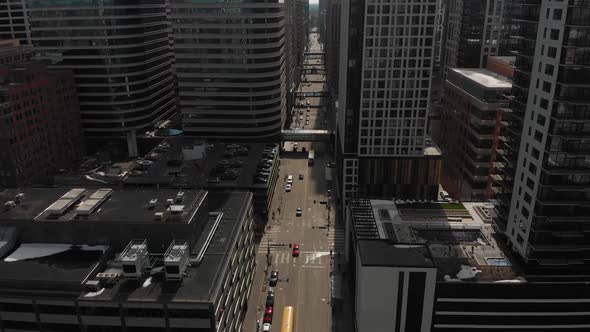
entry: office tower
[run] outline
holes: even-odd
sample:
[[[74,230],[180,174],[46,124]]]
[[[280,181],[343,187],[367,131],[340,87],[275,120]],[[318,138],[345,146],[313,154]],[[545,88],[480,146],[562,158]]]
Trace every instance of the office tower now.
[[[285,117],[287,85],[286,74],[286,62],[285,27],[286,13],[284,1],[277,0],[262,2],[252,0],[218,3],[171,0],[169,17],[172,24],[172,36],[174,45],[175,67],[178,81],[179,101],[185,135],[217,139],[278,139]]]
[[[102,2],[27,0],[31,35],[37,59],[47,61],[50,68],[73,70],[80,102],[81,118],[85,136],[90,143],[103,145],[107,142],[116,140],[127,141],[127,153],[132,156],[138,156],[136,135],[153,128],[154,124],[173,115],[176,110],[174,80],[171,63],[172,59],[168,38],[169,34],[169,25],[166,19],[165,0],[121,0]]]
[[[0,3],[0,40],[7,39],[16,39],[22,44],[31,44],[30,35],[30,31],[28,23],[26,0],[2,0]]]
[[[0,330],[5,331],[208,331],[240,331],[254,275],[256,253],[252,212],[252,194],[245,192],[214,194],[201,190],[147,190],[133,191],[104,188],[78,188],[29,188],[0,191],[0,201],[7,207],[0,211]]]
[[[590,27],[590,3],[577,1],[515,0],[512,5],[512,22],[518,26],[516,57],[516,67],[509,107],[503,116],[502,122],[506,125],[503,142],[499,149],[503,152],[502,163],[497,163],[500,183],[495,189],[498,217],[497,224],[504,232],[513,251],[527,263],[530,274],[570,276],[574,278],[587,278],[590,273],[590,254],[588,250],[588,216],[590,212],[590,199],[588,195],[590,160],[588,137],[590,129],[590,113],[588,109],[588,96],[590,92],[590,76],[588,72],[587,43],[585,33]]]
[[[442,150],[446,177],[443,183],[446,191],[456,198],[471,200],[482,200],[486,196],[495,134],[499,109],[506,106],[507,102],[504,96],[509,93],[512,85],[509,79],[488,69],[472,68],[452,68],[447,71],[441,116],[441,135],[440,146]]]
[[[13,187],[25,185],[50,183],[53,173],[59,169],[70,167],[81,158],[83,151],[83,142],[80,125],[79,109],[74,80],[71,72],[48,70],[41,62],[28,62],[25,55],[23,61],[0,65],[0,186]],[[11,54],[10,58],[21,58],[28,51],[9,46],[8,49],[0,46],[0,56]]]
[[[437,12],[437,0],[424,1],[402,0],[388,2],[358,1],[342,2],[339,73],[340,77],[339,86],[337,143],[341,189],[345,198],[357,188],[362,188],[372,197],[393,197],[423,199],[433,199],[437,196],[441,157],[438,149],[432,145],[426,134],[426,126],[434,53],[435,23]]]
[[[499,50],[504,10],[506,0],[448,0],[445,5],[445,27],[443,45],[443,54],[445,69],[452,68],[470,68],[485,67],[488,55],[499,55]]]

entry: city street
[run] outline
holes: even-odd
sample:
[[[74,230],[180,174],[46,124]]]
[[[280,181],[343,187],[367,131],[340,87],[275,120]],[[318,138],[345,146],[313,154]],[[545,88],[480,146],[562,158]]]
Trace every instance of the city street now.
[[[281,154],[281,168],[265,234],[261,240],[257,254],[257,265],[253,288],[249,299],[248,310],[243,327],[243,331],[256,331],[256,322],[263,319],[266,295],[269,289],[268,278],[272,270],[279,271],[279,281],[277,286],[273,288],[275,292],[273,331],[279,331],[282,318],[282,309],[286,306],[293,306],[295,314],[294,332],[324,332],[333,331],[332,320],[332,291],[331,270],[338,270],[337,253],[344,249],[343,230],[335,230],[333,202],[329,200],[326,174],[330,156],[327,142],[297,142],[297,151],[293,151],[293,142],[285,144],[287,150]],[[321,98],[314,97],[297,101],[302,104],[295,112],[291,128],[312,129],[327,129],[326,106],[321,106]],[[302,85],[299,91],[322,91],[324,87],[322,83],[313,83],[309,86]],[[308,166],[308,152],[301,152],[303,147],[308,151],[312,148],[315,152],[315,162],[313,166]],[[319,51],[316,34],[311,33],[312,51]],[[288,175],[293,175],[292,191],[287,192],[285,188]],[[292,256],[292,244],[298,244],[300,252],[299,257]],[[322,75],[308,75],[307,79],[315,81],[322,79]],[[302,216],[296,216],[297,207],[302,209]],[[310,100],[309,113],[305,103]]]

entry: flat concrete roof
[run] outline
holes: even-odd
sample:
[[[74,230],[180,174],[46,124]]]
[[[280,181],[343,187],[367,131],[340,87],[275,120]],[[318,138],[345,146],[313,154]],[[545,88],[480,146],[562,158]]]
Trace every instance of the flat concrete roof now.
[[[497,74],[489,70],[481,68],[475,68],[471,69],[463,68],[451,68],[450,70],[455,72],[469,79],[478,84],[487,88],[512,88],[512,82],[507,78],[503,76]]]

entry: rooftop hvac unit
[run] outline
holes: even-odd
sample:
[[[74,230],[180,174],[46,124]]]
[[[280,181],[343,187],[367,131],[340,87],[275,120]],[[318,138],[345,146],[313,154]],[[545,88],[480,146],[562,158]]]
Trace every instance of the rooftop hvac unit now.
[[[184,274],[188,264],[189,256],[189,245],[187,241],[179,240],[174,240],[170,245],[165,253],[164,258],[166,280],[171,281],[178,281],[182,280]]]
[[[163,220],[164,218],[164,214],[165,216],[164,212],[157,212],[155,213],[154,214],[154,219],[157,220]]]
[[[174,204],[174,199],[167,199],[166,201],[166,205],[168,206]]]
[[[19,203],[24,199],[24,195],[26,194],[22,193],[18,193],[15,197],[15,202]]]
[[[143,239],[137,240],[131,240],[123,251],[120,256],[121,261],[123,270],[123,277],[130,279],[137,279],[141,277],[143,269],[148,265],[149,261],[148,253],[147,240]]]
[[[184,193],[183,191],[179,191],[176,195],[176,203],[182,202],[184,197]]]
[[[85,284],[86,291],[95,292],[99,291],[102,285],[102,281],[98,280],[88,280]]]

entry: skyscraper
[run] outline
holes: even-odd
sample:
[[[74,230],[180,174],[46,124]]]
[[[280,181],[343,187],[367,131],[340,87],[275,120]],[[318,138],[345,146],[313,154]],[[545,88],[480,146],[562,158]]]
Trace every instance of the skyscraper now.
[[[285,21],[286,13],[284,0],[264,1],[247,0],[238,2],[197,1],[170,0],[176,74],[178,78],[179,102],[183,118],[183,128],[186,135],[218,139],[278,139],[285,117],[287,85],[286,70],[287,63],[286,54]]]
[[[127,142],[129,155],[137,156],[136,134],[151,129],[155,123],[170,116],[176,111],[174,81],[172,70],[172,57],[168,39],[169,25],[166,19],[166,8],[164,0],[63,1],[49,0],[27,0],[32,41],[34,45],[37,59],[47,61],[50,68],[68,69],[74,72],[80,104],[82,125],[87,139],[104,144],[105,140],[119,139]]]
[[[435,24],[437,1],[400,0],[384,3],[374,0],[342,2],[339,73],[338,130],[339,168],[344,197],[360,186],[371,196],[422,198],[433,198],[437,195],[440,170],[440,151],[428,142],[426,130],[434,52]]]
[[[506,126],[501,149],[503,153],[502,163],[497,164],[499,184],[495,189],[499,227],[504,230],[513,251],[526,262],[530,270],[529,274],[582,276],[587,277],[590,273],[590,253],[588,249],[588,224],[590,212],[590,196],[587,189],[590,185],[590,144],[588,138],[590,130],[590,114],[589,107],[590,83],[587,32],[590,27],[590,3],[578,1],[514,0],[510,12],[514,15],[511,20],[517,27],[516,67],[509,107],[504,114],[503,122]]]

